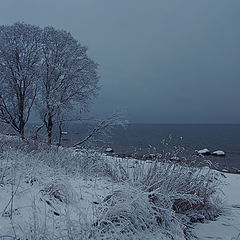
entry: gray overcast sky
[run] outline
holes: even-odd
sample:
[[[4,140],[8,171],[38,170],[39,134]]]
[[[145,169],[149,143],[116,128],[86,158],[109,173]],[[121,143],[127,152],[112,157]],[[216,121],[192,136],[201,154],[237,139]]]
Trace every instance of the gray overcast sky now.
[[[116,109],[124,109],[130,121],[135,122],[174,123],[240,123],[240,0],[117,0],[0,0],[0,24],[11,24],[17,21],[43,26],[49,25],[69,31],[84,45],[89,46],[89,54],[99,65],[102,89],[92,108],[95,114],[107,114]]]

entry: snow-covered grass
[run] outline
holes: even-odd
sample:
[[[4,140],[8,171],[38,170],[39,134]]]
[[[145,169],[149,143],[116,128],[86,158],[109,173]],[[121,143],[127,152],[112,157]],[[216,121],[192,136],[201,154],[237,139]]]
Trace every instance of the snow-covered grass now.
[[[81,150],[51,147],[41,147],[30,144],[29,148],[22,143],[26,147],[22,148],[4,145],[0,158],[0,239],[18,239],[22,240],[49,239],[61,239],[65,240],[76,239],[189,239],[191,235],[189,228],[191,223],[195,222],[215,219],[222,211],[222,206],[219,200],[219,188],[221,184],[221,174],[206,168],[197,168],[159,162],[138,161],[133,159],[122,159],[106,156],[92,150]]]
[[[221,174],[211,170],[207,167],[203,168],[196,168],[183,166],[179,164],[156,162],[150,163],[123,159],[125,160],[115,160],[113,169],[110,175],[114,181],[127,183],[128,188],[121,187],[107,198],[113,201],[107,201],[104,203],[105,211],[110,214],[104,221],[120,223],[123,220],[133,222],[140,221],[142,224],[136,224],[144,229],[159,225],[166,231],[173,231],[175,228],[174,236],[178,235],[179,240],[182,233],[187,230],[186,226],[192,222],[203,222],[206,220],[214,220],[221,212],[221,202],[218,196],[219,189],[221,185]],[[137,209],[144,204],[144,209],[153,217],[149,217],[142,209],[143,216],[148,216],[142,221],[137,219],[133,220],[134,216],[142,216],[136,213],[132,209]],[[112,208],[117,209],[117,213],[113,214]],[[132,208],[129,203],[134,204]],[[105,227],[109,224],[104,224]]]

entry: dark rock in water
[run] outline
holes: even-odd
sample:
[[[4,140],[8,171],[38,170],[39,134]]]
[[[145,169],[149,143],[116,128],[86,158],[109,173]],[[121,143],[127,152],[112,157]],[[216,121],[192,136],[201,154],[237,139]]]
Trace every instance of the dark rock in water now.
[[[155,154],[150,154],[146,155],[142,155],[141,159],[146,160],[153,160],[157,158],[157,155]]]
[[[180,157],[174,156],[170,158],[171,161],[175,161],[180,162],[182,160],[179,158]]]
[[[155,154],[149,154],[149,158],[152,159],[156,159],[157,155]]]
[[[195,153],[196,151],[196,155],[211,155],[210,151],[206,148],[201,150],[196,150]]]
[[[227,155],[226,154],[224,151],[219,150],[212,153],[213,156],[219,156],[223,157]]]
[[[106,148],[105,152],[108,153],[113,153],[114,152],[112,148]]]
[[[119,153],[121,154],[116,154],[116,157],[122,158],[126,158],[128,156],[124,153]]]

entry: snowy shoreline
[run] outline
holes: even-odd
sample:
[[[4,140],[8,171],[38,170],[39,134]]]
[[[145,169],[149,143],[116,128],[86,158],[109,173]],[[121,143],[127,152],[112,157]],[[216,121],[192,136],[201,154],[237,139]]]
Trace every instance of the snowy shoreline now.
[[[220,232],[212,230],[214,229],[226,227],[225,231],[238,224],[239,218],[238,214],[232,215],[226,209],[232,211],[240,206],[237,188],[240,180],[240,176],[226,173],[222,174],[208,168],[194,168],[171,163],[157,163],[153,161],[142,161],[134,159],[120,158],[103,155],[92,150],[80,149],[76,151],[72,148],[56,148],[30,151],[9,149],[10,144],[6,144],[7,151],[2,151],[0,165],[0,178],[1,182],[0,191],[0,239],[5,240],[4,236],[18,236],[20,240],[34,239],[31,235],[41,236],[45,234],[49,237],[57,235],[59,230],[64,231],[60,234],[66,234],[66,220],[70,224],[68,231],[73,231],[74,236],[82,235],[82,239],[114,239],[112,234],[122,234],[115,222],[117,217],[128,210],[131,215],[126,215],[128,223],[134,223],[137,232],[131,233],[129,238],[120,237],[116,239],[144,239],[183,240],[187,238],[184,231],[188,231],[187,219],[193,218],[191,225],[192,231],[188,233],[188,237],[197,236],[201,239],[206,239]],[[223,211],[219,217],[218,203],[214,200],[208,207],[210,212],[200,212],[189,216],[184,213],[180,214],[168,207],[182,199],[185,205],[178,205],[180,209],[189,202],[193,206],[202,200],[190,192],[197,188],[201,189],[204,193],[201,197],[219,188],[223,190],[228,198],[221,207]],[[160,211],[161,225],[155,224],[153,216],[159,212],[154,209],[157,205],[157,201],[164,197],[159,203],[163,204]],[[151,187],[155,184],[159,184],[157,188],[144,192],[142,186]],[[113,229],[108,233],[107,221],[112,221]],[[217,179],[222,176],[228,185],[222,185]],[[232,238],[238,234],[237,227],[232,233]],[[208,217],[204,214],[209,214],[209,219],[213,220],[217,217],[216,221],[207,222]],[[226,226],[222,226],[226,219],[230,221]],[[214,197],[215,193],[210,195],[209,202]],[[140,226],[148,226],[143,232]],[[95,237],[87,235],[91,232],[95,233]],[[196,221],[204,221],[205,223],[193,223]],[[101,236],[103,228],[105,232],[103,238]],[[31,144],[26,146],[31,149]],[[150,180],[151,185],[146,184]],[[116,201],[117,206],[112,205]],[[151,204],[155,204],[153,209]],[[62,239],[70,239],[66,237]]]
[[[200,224],[196,224],[194,227],[194,231],[196,235],[200,240],[217,239],[232,240],[236,240],[240,239],[240,193],[239,189],[240,183],[240,175],[225,173],[226,178],[225,180],[226,184],[222,187],[223,195],[224,211],[222,215],[217,218],[216,221],[211,221],[206,223]]]
[[[158,155],[156,154],[136,155],[134,157],[134,154],[125,154],[110,152],[105,152],[106,155],[111,157],[115,157],[125,159],[135,159],[141,161],[158,161]],[[195,159],[196,163],[196,167],[198,167],[198,164],[202,163],[202,166],[206,165],[210,167],[211,169],[216,170],[223,173],[240,174],[240,168],[236,168],[228,167],[230,168],[225,167],[221,167],[217,166],[210,161],[212,160],[202,159],[200,157],[198,163]],[[192,161],[184,160],[184,158],[176,157],[172,156],[174,157],[169,157],[168,161],[175,163],[191,164],[194,162]],[[218,158],[227,158],[224,156],[225,157],[220,156],[216,156],[215,159]]]

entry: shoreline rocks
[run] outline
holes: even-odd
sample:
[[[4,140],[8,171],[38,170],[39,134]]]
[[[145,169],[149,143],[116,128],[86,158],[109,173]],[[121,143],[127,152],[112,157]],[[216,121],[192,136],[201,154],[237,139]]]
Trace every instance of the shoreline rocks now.
[[[226,153],[224,151],[218,150],[216,151],[215,151],[211,154],[214,156],[222,156],[222,157],[226,156]]]
[[[197,150],[195,151],[196,155],[200,156],[202,155],[207,156],[211,155],[212,156],[225,157],[226,155],[226,153],[224,151],[220,150],[215,151],[211,153],[210,150],[209,151],[206,147],[205,149],[199,150]]]
[[[211,155],[211,152],[206,148],[201,150],[196,150],[197,155]]]
[[[105,149],[105,152],[108,153],[113,153],[114,152],[112,148],[109,147]]]

